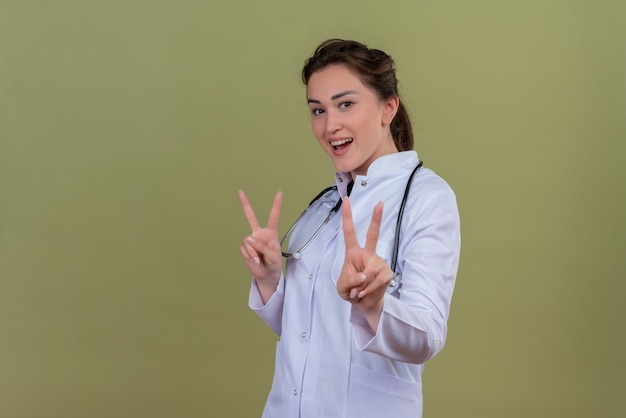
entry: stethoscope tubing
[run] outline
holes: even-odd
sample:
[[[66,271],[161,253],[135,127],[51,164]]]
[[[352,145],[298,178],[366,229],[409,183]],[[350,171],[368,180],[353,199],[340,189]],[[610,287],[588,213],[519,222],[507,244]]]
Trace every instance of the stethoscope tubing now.
[[[420,160],[409,176],[402,199],[397,218],[392,253],[392,258],[390,268],[394,273],[394,275],[389,286],[392,290],[390,293],[394,296],[399,297],[399,291],[401,287],[400,273],[396,271],[399,248],[402,219],[413,179],[415,175],[423,165],[423,161]],[[283,245],[285,240],[291,233],[298,223],[307,213],[313,204],[328,192],[337,190],[337,186],[331,186],[326,188],[313,198],[307,207],[291,226],[280,242],[282,257],[292,257],[295,259],[299,259],[302,253],[317,236],[335,213],[339,210],[344,200],[340,197],[320,226],[298,251],[291,253],[282,251]]]

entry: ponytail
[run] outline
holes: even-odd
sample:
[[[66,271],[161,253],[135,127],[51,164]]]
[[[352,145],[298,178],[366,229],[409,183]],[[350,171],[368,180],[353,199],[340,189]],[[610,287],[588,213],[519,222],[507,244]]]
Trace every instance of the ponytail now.
[[[390,127],[391,133],[395,144],[398,151],[406,151],[414,149],[414,139],[410,119],[407,110],[400,99],[398,109]]]

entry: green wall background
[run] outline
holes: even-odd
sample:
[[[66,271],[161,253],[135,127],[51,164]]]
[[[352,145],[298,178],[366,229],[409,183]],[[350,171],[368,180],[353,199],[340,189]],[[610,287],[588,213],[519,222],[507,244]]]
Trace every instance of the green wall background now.
[[[275,337],[247,308],[248,277],[237,248],[248,229],[237,200],[237,189],[244,188],[263,219],[277,189],[284,190],[283,231],[317,190],[332,180],[332,168],[311,135],[299,70],[318,42],[330,37],[354,38],[389,52],[396,59],[402,94],[413,116],[420,157],[454,186],[463,220],[463,248],[446,349],[426,367],[425,379],[426,417],[614,417],[626,415],[625,385],[626,207],[626,4],[622,1],[315,1],[55,1],[1,0],[0,5],[0,416],[13,418],[58,417],[259,417],[271,381]]]

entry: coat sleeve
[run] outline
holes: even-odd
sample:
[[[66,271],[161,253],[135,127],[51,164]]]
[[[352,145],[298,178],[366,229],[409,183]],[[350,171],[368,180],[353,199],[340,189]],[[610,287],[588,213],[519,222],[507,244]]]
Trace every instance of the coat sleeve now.
[[[254,277],[252,280],[249,296],[249,307],[280,337],[282,330],[282,314],[284,303],[284,294],[285,282],[284,277],[281,273],[281,277],[279,283],[275,292],[264,305]]]
[[[451,300],[457,273],[460,253],[460,221],[455,196],[451,189],[444,183],[420,190],[421,202],[417,200],[412,202],[410,214],[406,212],[403,222],[399,258],[401,264],[402,284],[399,299],[385,293],[384,305],[377,332],[373,332],[365,319],[356,308],[352,307],[351,318],[356,346],[360,350],[376,353],[394,360],[411,363],[420,364],[436,355],[444,346]]]

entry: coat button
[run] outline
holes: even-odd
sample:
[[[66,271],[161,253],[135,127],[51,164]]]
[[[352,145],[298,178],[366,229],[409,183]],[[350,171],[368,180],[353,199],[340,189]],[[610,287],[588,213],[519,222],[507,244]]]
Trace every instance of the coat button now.
[[[364,187],[367,185],[367,181],[363,180],[361,183],[361,186]]]

